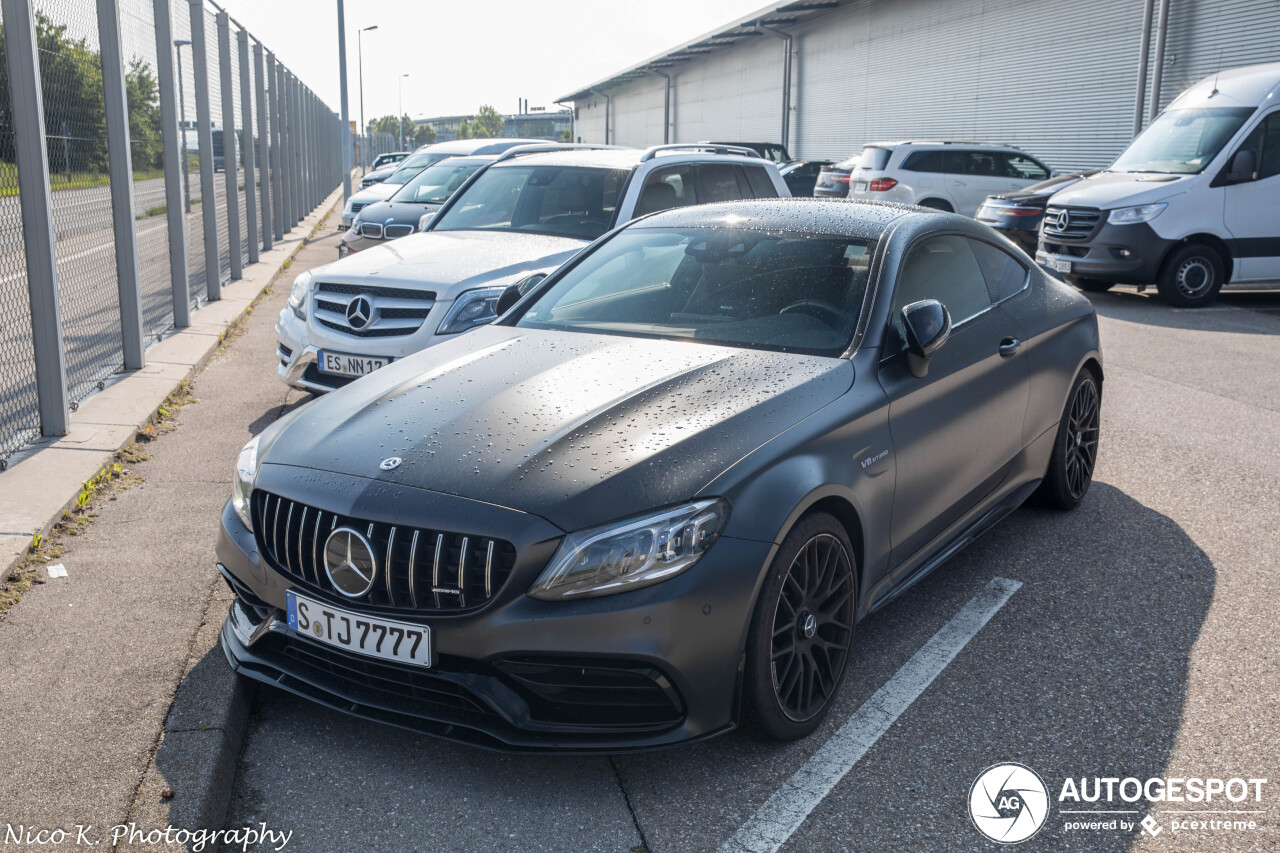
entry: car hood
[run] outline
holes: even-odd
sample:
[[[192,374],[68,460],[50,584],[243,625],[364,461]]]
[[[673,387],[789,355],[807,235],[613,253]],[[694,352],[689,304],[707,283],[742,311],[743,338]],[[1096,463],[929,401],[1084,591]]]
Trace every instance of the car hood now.
[[[451,298],[451,293],[488,284],[494,284],[540,271],[551,271],[588,244],[582,240],[521,233],[484,231],[418,232],[400,239],[385,242],[313,271],[313,276],[326,281],[375,286],[423,288],[436,291],[439,298]]]
[[[470,498],[541,516],[568,531],[690,499],[735,462],[849,390],[855,373],[849,360],[767,352],[692,343],[502,327],[484,327],[400,361],[309,404],[287,423],[264,452],[263,462],[345,474]],[[379,464],[393,456],[403,461],[386,472]]]
[[[380,182],[351,195],[349,202],[353,204],[362,204],[367,205],[384,200],[400,189],[402,185],[390,185],[384,182]]]
[[[1054,205],[1068,205],[1112,209],[1158,202],[1185,192],[1190,181],[1197,176],[1193,175],[1173,175],[1149,173],[1125,173],[1104,171],[1083,179],[1053,195],[1049,202]]]
[[[356,216],[356,222],[374,222],[382,224],[411,224],[416,228],[420,219],[424,214],[438,211],[444,203],[410,203],[390,201],[381,201],[366,206]]]

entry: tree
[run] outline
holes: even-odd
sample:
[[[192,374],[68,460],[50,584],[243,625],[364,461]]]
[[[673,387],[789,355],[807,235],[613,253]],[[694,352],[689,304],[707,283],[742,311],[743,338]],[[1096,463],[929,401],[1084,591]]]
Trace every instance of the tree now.
[[[564,142],[572,142],[572,134],[569,129],[565,129],[560,133],[559,141]]]
[[[457,133],[456,138],[462,140],[472,138],[472,127],[466,118],[461,120]]]
[[[134,58],[130,63],[125,79],[130,129],[132,165],[135,170],[163,169],[160,108],[157,82],[149,65],[139,58]]]
[[[504,123],[504,117],[491,105],[481,105],[471,123],[470,130],[474,138],[491,138],[500,136]]]
[[[437,136],[435,128],[429,124],[421,124],[413,126],[412,141],[415,147],[419,146],[432,144],[436,142]]]

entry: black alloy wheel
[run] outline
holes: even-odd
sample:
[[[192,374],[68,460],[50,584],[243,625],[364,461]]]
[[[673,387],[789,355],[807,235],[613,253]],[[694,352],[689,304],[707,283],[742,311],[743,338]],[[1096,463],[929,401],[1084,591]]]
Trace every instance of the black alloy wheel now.
[[[856,610],[855,561],[844,527],[832,516],[820,512],[802,520],[788,536],[775,557],[752,622],[749,644],[751,651],[747,686],[748,712],[766,735],[788,741],[808,734],[821,722],[842,682],[851,653]]]
[[[1072,509],[1082,501],[1090,486],[1097,460],[1100,432],[1100,387],[1094,373],[1083,368],[1074,383],[1060,425],[1047,473],[1036,493],[1039,502],[1058,509]]]

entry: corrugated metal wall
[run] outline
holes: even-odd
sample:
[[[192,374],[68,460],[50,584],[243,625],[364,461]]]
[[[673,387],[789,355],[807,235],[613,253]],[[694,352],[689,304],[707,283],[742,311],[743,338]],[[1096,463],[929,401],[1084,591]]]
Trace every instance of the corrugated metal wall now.
[[[844,158],[865,142],[906,137],[970,139],[1017,144],[1059,169],[1105,167],[1132,137],[1144,0],[954,0],[944,3],[926,0],[857,0],[794,28],[793,105],[790,150],[797,157]],[[672,100],[673,140],[777,140],[780,129],[782,41],[761,35],[729,48],[675,66]],[[1221,68],[1280,60],[1280,0],[1171,0],[1160,106],[1165,105],[1189,84]],[[641,146],[662,142],[662,78],[649,76],[615,88],[611,143]],[[581,102],[576,135],[586,141],[603,142],[604,99]]]

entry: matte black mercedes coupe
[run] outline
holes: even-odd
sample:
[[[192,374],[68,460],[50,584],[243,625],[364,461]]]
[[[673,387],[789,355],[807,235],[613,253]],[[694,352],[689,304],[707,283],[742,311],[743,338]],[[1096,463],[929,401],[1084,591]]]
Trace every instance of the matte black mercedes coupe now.
[[[884,605],[1031,496],[1066,509],[1086,496],[1097,455],[1102,377],[1097,325],[1091,305],[987,227],[959,215],[896,205],[797,200],[726,203],[665,211],[611,231],[540,283],[508,291],[501,320],[391,365],[286,416],[245,445],[217,550],[221,571],[237,594],[221,635],[226,656],[238,672],[351,714],[485,747],[516,751],[617,751],[665,746],[726,732],[743,717],[769,736],[796,739],[818,726],[848,670],[856,622]]]

